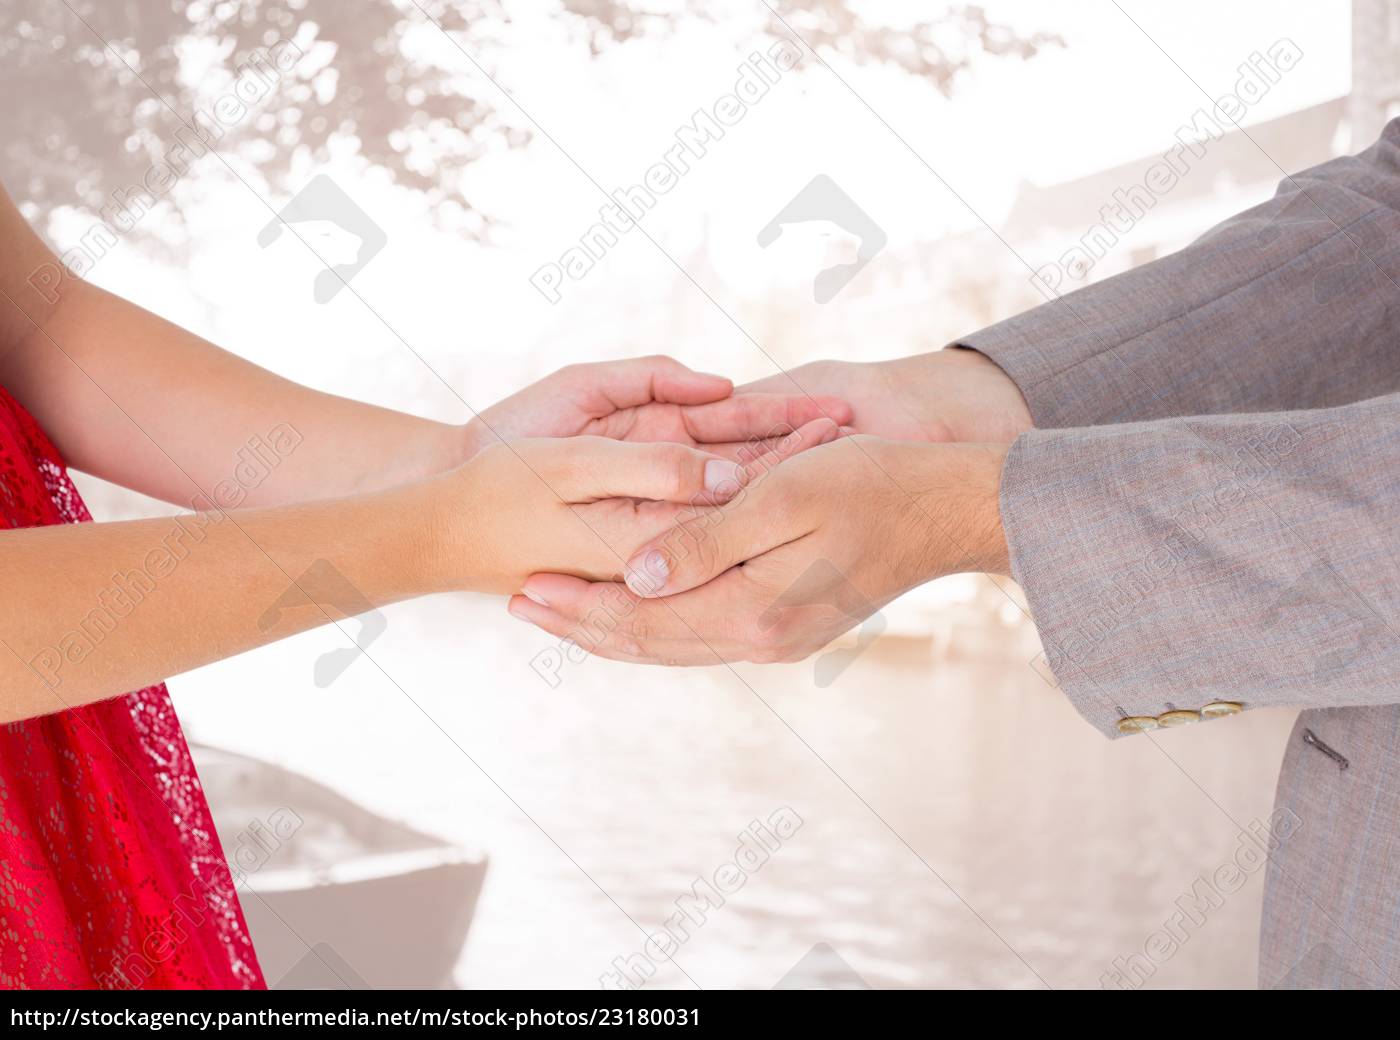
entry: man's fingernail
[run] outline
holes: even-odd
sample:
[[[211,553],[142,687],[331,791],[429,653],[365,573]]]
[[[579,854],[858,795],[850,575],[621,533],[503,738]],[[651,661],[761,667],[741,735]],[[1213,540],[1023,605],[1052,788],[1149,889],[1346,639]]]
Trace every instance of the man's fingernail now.
[[[628,588],[636,595],[645,597],[658,594],[664,586],[669,573],[669,563],[661,552],[654,550],[634,560],[626,568],[625,581]]]
[[[540,593],[528,587],[521,588],[521,594],[541,606],[548,607],[549,603]]]
[[[738,491],[741,485],[742,469],[738,463],[729,460],[715,459],[706,462],[704,469],[704,486],[706,491],[730,497]]]

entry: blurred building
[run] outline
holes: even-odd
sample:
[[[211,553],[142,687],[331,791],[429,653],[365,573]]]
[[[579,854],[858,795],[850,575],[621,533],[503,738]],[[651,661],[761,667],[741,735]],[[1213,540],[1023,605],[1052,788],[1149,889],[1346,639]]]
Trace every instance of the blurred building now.
[[[1209,227],[1269,197],[1284,177],[1374,142],[1386,122],[1400,113],[1400,0],[1352,0],[1352,88],[1349,94],[1203,142],[1203,156],[1192,158],[1190,171],[1164,192],[1090,264],[1077,271],[1067,260],[1090,232],[1103,223],[1102,209],[1143,185],[1148,170],[1163,159],[1160,152],[1061,183],[1046,185],[1023,184],[1001,230],[1006,239],[1035,266],[1058,263],[1062,277],[1057,290],[1068,291],[1182,248]]]
[[[1003,226],[1003,235],[1035,265],[1058,262],[1065,272],[1059,290],[1068,291],[1180,249],[1211,226],[1271,196],[1285,173],[1296,173],[1341,154],[1348,140],[1345,125],[1350,98],[1343,96],[1200,143],[1203,154],[1197,158],[1185,153],[1191,167],[1169,190],[1151,194],[1144,187],[1150,169],[1163,163],[1162,151],[1062,183],[1047,185],[1023,184]],[[1095,258],[1081,277],[1065,260],[1105,224],[1103,209],[1121,203],[1130,214],[1141,213],[1125,230],[1119,230],[1101,256],[1095,254],[1102,239],[1091,240],[1084,251]]]
[[[1348,114],[1351,130],[1351,151],[1364,147],[1378,136],[1385,122],[1400,113],[1400,0],[1352,0],[1352,90],[1349,97]]]

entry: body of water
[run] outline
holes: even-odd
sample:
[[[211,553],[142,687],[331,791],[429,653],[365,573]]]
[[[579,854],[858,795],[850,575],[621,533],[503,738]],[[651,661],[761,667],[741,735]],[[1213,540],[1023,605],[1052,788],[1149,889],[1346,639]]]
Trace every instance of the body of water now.
[[[1033,628],[1003,612],[963,603],[897,625],[828,686],[818,686],[812,664],[665,671],[592,660],[565,667],[550,688],[528,664],[551,640],[507,616],[500,601],[454,595],[394,607],[386,633],[333,686],[316,689],[312,662],[344,638],[329,628],[195,672],[171,684],[191,737],[266,758],[330,783],[375,811],[486,851],[492,865],[457,976],[464,987],[597,987],[619,958],[651,986],[772,987],[822,943],[871,987],[1092,987],[1176,913],[1176,900],[1234,856],[1243,826],[1267,816],[1292,713],[1263,711],[1145,738],[1105,741],[1028,665],[1037,650]],[[1253,986],[1262,870],[1218,907],[1146,984],[1150,986]],[[676,901],[717,876],[731,889],[679,934],[668,961],[643,942],[677,913]],[[734,862],[756,820],[772,832],[775,813],[789,832]]]

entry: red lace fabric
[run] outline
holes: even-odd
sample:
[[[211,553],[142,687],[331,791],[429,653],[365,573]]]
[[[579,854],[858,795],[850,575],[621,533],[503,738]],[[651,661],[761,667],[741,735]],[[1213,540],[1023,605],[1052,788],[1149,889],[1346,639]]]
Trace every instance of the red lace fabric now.
[[[263,982],[236,893],[181,729],[164,684],[98,703],[4,726],[0,734],[0,986],[10,988],[262,988]],[[91,521],[54,448],[25,410],[0,387],[0,529]]]

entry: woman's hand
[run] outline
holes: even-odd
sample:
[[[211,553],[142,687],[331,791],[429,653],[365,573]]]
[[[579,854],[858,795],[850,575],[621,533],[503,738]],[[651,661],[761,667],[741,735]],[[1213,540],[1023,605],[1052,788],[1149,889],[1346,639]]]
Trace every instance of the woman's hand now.
[[[792,389],[732,396],[733,384],[724,377],[694,372],[669,357],[654,356],[618,361],[572,365],[559,370],[484,411],[466,427],[467,457],[493,443],[533,437],[563,438],[584,435],[633,442],[669,442],[698,448],[733,460],[746,458],[745,448],[753,441],[771,447],[775,439],[820,418],[845,426],[853,411],[840,397],[828,393],[812,397]]]
[[[492,445],[447,477],[440,530],[449,568],[459,576],[454,587],[509,594],[518,592],[531,574],[545,570],[592,580],[620,580],[629,552],[691,516],[732,499],[750,472],[734,461],[678,443],[632,444],[595,436],[562,439],[529,439]],[[841,436],[837,425],[821,418],[788,435],[764,460],[764,465]]]

